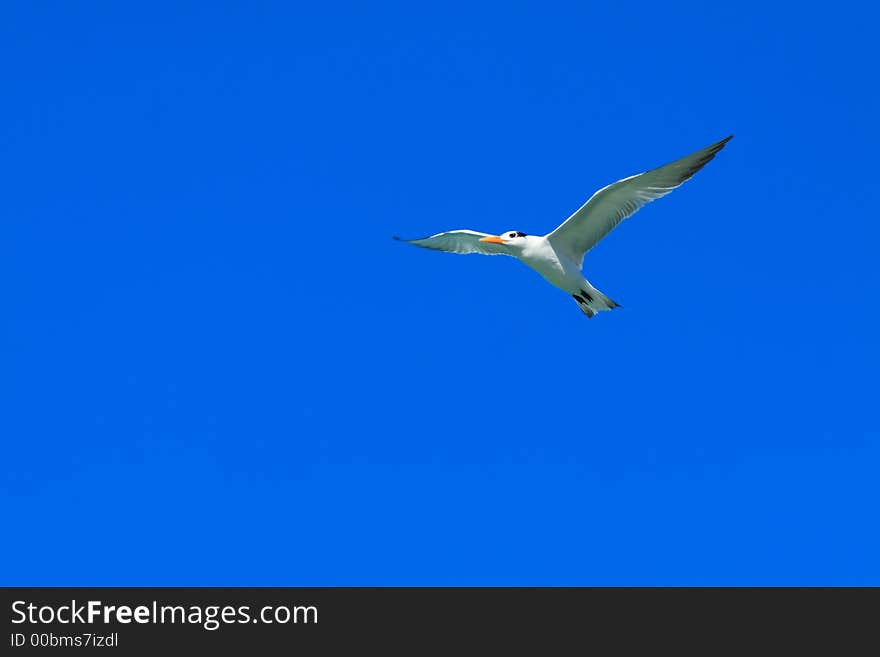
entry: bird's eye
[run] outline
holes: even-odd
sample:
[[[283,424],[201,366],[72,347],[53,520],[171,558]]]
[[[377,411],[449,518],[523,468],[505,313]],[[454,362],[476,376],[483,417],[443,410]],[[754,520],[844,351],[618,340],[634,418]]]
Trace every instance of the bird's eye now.
[[[510,232],[510,237],[513,238],[518,236],[517,233],[513,232],[511,234]]]

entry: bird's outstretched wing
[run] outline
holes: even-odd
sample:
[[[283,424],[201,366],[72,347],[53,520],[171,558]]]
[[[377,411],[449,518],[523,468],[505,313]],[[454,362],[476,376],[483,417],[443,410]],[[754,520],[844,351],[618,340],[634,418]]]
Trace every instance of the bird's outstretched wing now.
[[[655,169],[620,180],[599,190],[581,207],[557,228],[546,236],[554,247],[562,251],[580,263],[584,254],[592,248],[624,219],[632,215],[647,203],[667,194],[690,178],[714,157],[732,137],[732,135],[716,143],[692,154]]]
[[[480,242],[481,238],[490,237],[490,234],[469,230],[454,230],[436,234],[426,238],[407,240],[394,236],[395,240],[403,241],[424,248],[463,254],[478,253],[486,255],[512,255],[503,244],[488,242]]]

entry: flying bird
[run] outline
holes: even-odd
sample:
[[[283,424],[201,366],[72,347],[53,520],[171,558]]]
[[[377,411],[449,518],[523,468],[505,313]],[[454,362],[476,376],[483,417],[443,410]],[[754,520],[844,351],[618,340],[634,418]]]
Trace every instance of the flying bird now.
[[[506,255],[515,257],[536,271],[549,282],[572,296],[583,313],[591,318],[598,312],[620,307],[617,303],[591,285],[582,273],[583,256],[624,219],[631,216],[647,203],[666,195],[689,179],[712,159],[732,139],[732,135],[712,145],[668,164],[618,181],[595,192],[591,198],[552,232],[542,236],[511,230],[498,236],[466,229],[443,232],[422,239],[400,240],[424,248],[463,254]]]

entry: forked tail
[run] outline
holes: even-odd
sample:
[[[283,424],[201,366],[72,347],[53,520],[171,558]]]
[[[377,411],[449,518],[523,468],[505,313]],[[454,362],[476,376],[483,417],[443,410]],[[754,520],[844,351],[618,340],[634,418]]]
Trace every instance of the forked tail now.
[[[620,305],[596,289],[591,287],[589,290],[585,289],[576,294],[572,295],[582,312],[590,318],[591,318],[598,312],[609,310],[620,307]]]

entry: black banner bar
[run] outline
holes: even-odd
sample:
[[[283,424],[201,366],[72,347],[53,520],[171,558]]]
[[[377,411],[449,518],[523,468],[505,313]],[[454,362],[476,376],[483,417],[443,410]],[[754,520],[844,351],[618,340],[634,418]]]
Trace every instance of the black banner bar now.
[[[47,650],[100,650],[104,655],[216,650],[282,652],[402,649],[420,653],[429,648],[488,650],[531,647],[544,653],[550,648],[585,651],[600,647],[626,649],[698,647],[705,650],[731,647],[788,649],[798,644],[839,648],[846,643],[877,650],[878,589],[662,589],[537,588],[3,588],[4,655]]]

